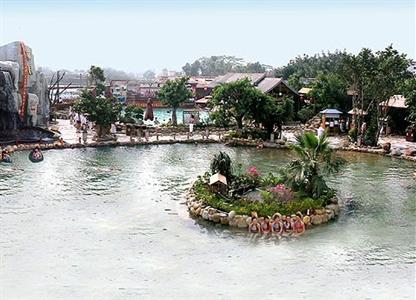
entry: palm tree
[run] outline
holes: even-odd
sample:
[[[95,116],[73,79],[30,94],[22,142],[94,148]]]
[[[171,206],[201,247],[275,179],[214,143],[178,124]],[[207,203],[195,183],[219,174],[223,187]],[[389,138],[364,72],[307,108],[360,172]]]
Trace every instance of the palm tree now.
[[[319,139],[314,133],[306,132],[296,137],[296,143],[289,146],[296,154],[299,158],[289,163],[286,167],[283,172],[287,184],[293,187],[293,189],[302,191],[306,193],[310,196],[316,198],[326,194],[330,190],[324,179],[324,175],[328,175],[337,173],[345,162],[345,160],[334,155],[334,151],[329,146],[326,134],[323,134]]]

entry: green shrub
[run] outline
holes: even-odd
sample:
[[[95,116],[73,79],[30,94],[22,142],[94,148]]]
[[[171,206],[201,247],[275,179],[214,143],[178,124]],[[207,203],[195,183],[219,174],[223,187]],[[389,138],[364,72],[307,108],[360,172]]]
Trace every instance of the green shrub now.
[[[315,113],[313,107],[305,107],[301,109],[300,109],[297,114],[299,119],[302,123],[305,123],[315,116]]]

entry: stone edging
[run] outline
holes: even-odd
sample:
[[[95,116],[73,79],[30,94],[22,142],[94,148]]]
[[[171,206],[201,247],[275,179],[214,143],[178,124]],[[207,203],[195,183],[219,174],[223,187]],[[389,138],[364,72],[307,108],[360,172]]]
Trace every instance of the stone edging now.
[[[171,139],[169,140],[163,140],[149,141],[147,142],[143,140],[139,141],[129,142],[131,141],[122,142],[114,141],[92,142],[85,144],[80,143],[72,144],[67,143],[61,144],[57,143],[49,144],[22,144],[10,146],[13,151],[18,151],[31,150],[38,146],[41,150],[64,149],[91,148],[105,147],[110,146],[110,147],[123,146],[151,145],[174,144],[190,144],[199,143],[204,144],[215,143],[219,143],[222,141],[211,139],[198,139],[176,140]]]
[[[191,216],[200,218],[212,222],[239,228],[247,228],[251,221],[251,217],[247,215],[238,215],[233,211],[228,213],[226,212],[207,205],[202,201],[196,198],[196,194],[191,186],[186,197],[186,205]],[[315,210],[315,214],[310,216],[311,218],[311,224],[315,226],[326,223],[336,218],[340,212],[339,204],[328,204],[325,208],[317,209]]]

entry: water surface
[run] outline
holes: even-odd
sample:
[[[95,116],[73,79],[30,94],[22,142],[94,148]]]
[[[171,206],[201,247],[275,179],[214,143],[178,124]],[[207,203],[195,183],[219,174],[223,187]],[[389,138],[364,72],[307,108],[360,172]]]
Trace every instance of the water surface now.
[[[309,231],[300,239],[280,240],[264,237],[253,239],[244,232],[190,218],[183,203],[186,191],[195,178],[206,170],[213,155],[220,150],[225,150],[237,161],[247,166],[255,165],[263,172],[273,172],[291,158],[289,152],[264,149],[238,148],[227,148],[221,145],[165,145],[152,147],[61,150],[46,151],[44,163],[30,164],[26,152],[14,154],[14,166],[19,169],[12,171],[10,166],[0,165],[0,299],[296,299],[414,299],[415,266],[416,182],[412,177],[416,165],[404,161],[357,153],[343,154],[350,161],[344,173],[330,179],[330,184],[338,190],[345,203],[341,217],[335,222]]]

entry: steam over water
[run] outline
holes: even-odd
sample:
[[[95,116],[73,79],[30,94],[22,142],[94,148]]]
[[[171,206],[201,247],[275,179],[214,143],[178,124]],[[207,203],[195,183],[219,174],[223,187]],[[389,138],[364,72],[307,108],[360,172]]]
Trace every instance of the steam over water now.
[[[409,162],[357,153],[342,154],[350,162],[343,173],[329,179],[330,185],[336,188],[344,202],[342,214],[338,221],[309,230],[302,238],[279,241],[268,237],[253,238],[244,232],[189,218],[183,201],[186,191],[197,176],[205,172],[213,155],[220,150],[226,150],[233,159],[247,167],[255,164],[263,173],[273,171],[291,159],[289,152],[272,150],[257,150],[249,148],[227,148],[221,145],[166,145],[148,147],[65,150],[46,151],[44,163],[30,164],[26,153],[15,153],[13,166],[0,165],[0,299],[303,299],[415,299],[415,268],[416,182],[412,176],[416,166]]]

